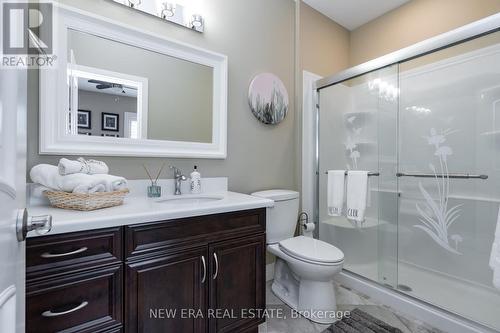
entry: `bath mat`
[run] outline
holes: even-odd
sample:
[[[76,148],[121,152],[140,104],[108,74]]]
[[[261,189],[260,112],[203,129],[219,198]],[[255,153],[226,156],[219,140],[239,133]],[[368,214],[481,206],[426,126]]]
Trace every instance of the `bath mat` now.
[[[392,326],[380,320],[361,310],[357,308],[350,312],[349,318],[344,318],[336,322],[326,329],[323,333],[403,333],[400,329]]]

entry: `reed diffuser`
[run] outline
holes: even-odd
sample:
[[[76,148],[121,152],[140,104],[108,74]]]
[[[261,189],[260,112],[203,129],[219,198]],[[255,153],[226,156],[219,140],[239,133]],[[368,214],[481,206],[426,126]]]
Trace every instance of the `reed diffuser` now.
[[[146,172],[147,175],[151,182],[151,185],[147,187],[147,194],[149,198],[156,198],[161,197],[161,186],[158,185],[157,182],[164,168],[165,164],[166,163],[163,163],[157,174],[155,178],[152,177],[151,174],[145,165],[143,163],[143,167]]]

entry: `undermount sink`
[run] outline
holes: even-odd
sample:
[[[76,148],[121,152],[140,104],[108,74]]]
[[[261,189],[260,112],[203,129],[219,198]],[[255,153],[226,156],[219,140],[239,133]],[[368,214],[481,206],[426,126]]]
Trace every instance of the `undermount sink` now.
[[[173,196],[175,195],[160,198],[154,201],[161,203],[185,204],[193,205],[211,202],[222,200],[225,197],[222,195],[216,195],[202,194],[198,195],[192,194],[184,194],[186,195]]]

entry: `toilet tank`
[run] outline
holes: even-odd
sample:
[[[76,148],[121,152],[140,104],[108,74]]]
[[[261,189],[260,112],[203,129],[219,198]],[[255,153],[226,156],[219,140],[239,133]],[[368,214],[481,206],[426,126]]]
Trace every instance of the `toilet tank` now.
[[[268,208],[266,213],[267,217],[266,226],[266,232],[267,244],[273,244],[285,239],[293,237],[296,227],[298,217],[299,203],[299,192],[287,190],[269,190],[252,193],[255,196],[273,200],[275,202],[274,207]]]

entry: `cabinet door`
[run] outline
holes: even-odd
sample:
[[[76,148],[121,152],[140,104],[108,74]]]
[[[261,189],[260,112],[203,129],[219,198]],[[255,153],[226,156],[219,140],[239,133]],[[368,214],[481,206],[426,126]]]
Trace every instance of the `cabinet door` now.
[[[208,315],[209,319],[209,333],[234,332],[243,332],[265,321],[258,316],[253,316],[250,311],[262,311],[265,307],[265,235],[235,239],[211,244],[209,249],[210,259],[210,291]]]
[[[185,252],[148,259],[127,264],[127,280],[125,288],[126,310],[126,332],[133,333],[164,333],[176,333],[180,332],[187,333],[206,332],[206,310],[208,283],[208,270],[207,247],[202,247],[184,251]]]

